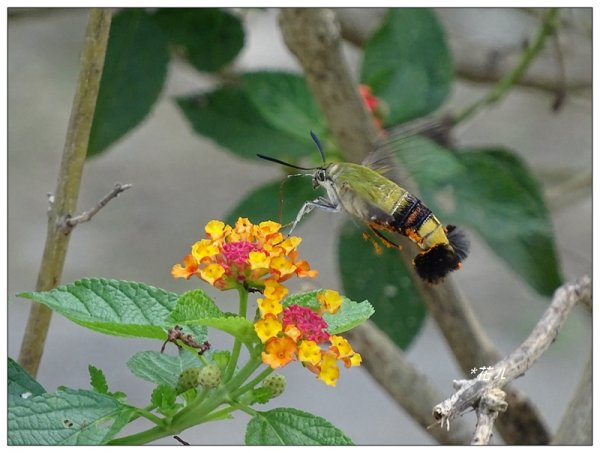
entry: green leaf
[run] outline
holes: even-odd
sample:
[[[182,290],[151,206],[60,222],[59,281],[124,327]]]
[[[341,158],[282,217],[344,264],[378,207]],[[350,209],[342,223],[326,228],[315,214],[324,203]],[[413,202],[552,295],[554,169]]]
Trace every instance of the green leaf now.
[[[248,423],[245,436],[245,445],[296,445],[300,446],[315,445],[353,445],[351,439],[341,431],[323,418],[293,408],[279,408],[263,412],[258,412]]]
[[[102,152],[136,126],[147,116],[159,95],[165,81],[169,56],[166,39],[160,29],[144,10],[131,8],[119,11],[114,17],[112,21],[105,61],[89,142],[87,156],[91,157]]]
[[[172,323],[184,323],[188,320],[201,319],[211,317],[218,317],[223,316],[223,312],[219,309],[213,300],[201,289],[198,289],[189,291],[181,295],[174,310],[168,318]]]
[[[229,351],[225,350],[220,350],[222,351],[215,351],[211,356],[211,360],[220,368],[222,372],[224,372],[230,360],[231,354]]]
[[[23,368],[15,361],[8,357],[8,404],[11,405],[18,404],[20,400],[25,400],[38,395],[46,393],[46,390]]]
[[[218,329],[235,337],[243,343],[249,345],[259,341],[254,329],[253,323],[249,320],[245,318],[231,315],[217,318],[207,318],[202,320],[194,321],[190,320],[188,324],[193,324],[197,322],[200,324]]]
[[[453,79],[453,67],[450,53],[445,40],[443,31],[433,12],[424,8],[390,8],[379,29],[375,32],[366,45],[362,67],[361,81],[371,87],[375,95],[384,99],[390,108],[390,114],[386,121],[386,125],[393,125],[427,115],[439,107],[448,95]]]
[[[320,304],[316,298],[319,293],[323,291],[321,289],[311,291],[294,293],[289,295],[282,300],[282,304],[284,307],[288,307],[292,305],[298,305],[304,307],[308,307],[316,310],[320,308]]]
[[[343,296],[343,303],[335,314],[324,312],[323,317],[328,325],[327,332],[333,335],[345,332],[353,328],[369,319],[374,314],[375,310],[367,300],[359,303]],[[297,305],[317,309],[321,306],[316,297],[323,290],[314,290],[312,291],[292,294],[284,299],[282,303],[285,308],[291,305]]]
[[[370,301],[376,308],[372,321],[381,329],[402,349],[407,349],[422,327],[426,316],[426,308],[410,275],[411,270],[407,269],[397,250],[382,247],[381,255],[377,254],[371,244],[363,239],[362,234],[365,230],[356,227],[353,222],[348,221],[342,227],[338,241],[338,263],[345,294],[354,299],[362,300],[368,297]]]
[[[26,292],[18,295],[43,304],[74,322],[91,329],[111,335],[165,339],[165,319],[175,307],[178,295],[141,283],[108,279],[82,279],[71,284],[62,286],[45,292]]]
[[[182,349],[177,356],[172,356],[155,351],[145,351],[137,353],[128,360],[127,365],[131,372],[136,376],[147,381],[160,385],[166,385],[175,388],[177,384],[179,375],[186,369],[199,366],[200,362],[196,354],[188,350]]]
[[[313,146],[307,146],[306,140],[299,140],[285,132],[277,129],[267,122],[242,89],[230,87],[218,89],[207,93],[176,98],[178,105],[194,130],[199,134],[210,138],[224,148],[240,157],[253,160],[258,162],[257,153],[282,156],[294,159],[314,152]]]
[[[374,308],[368,301],[356,302],[344,297],[344,300],[338,311],[334,314],[328,313],[324,313],[323,318],[327,322],[328,326],[327,332],[333,335],[348,331],[368,320],[375,312]]]
[[[181,47],[184,55],[194,67],[200,71],[216,72],[226,64],[232,61],[243,47],[244,43],[244,32],[241,21],[233,15],[222,9],[214,8],[164,8],[158,10],[154,17],[171,43]]]
[[[117,399],[86,390],[61,389],[54,393],[38,395],[26,400],[21,400],[20,404],[8,407],[8,445],[98,445],[106,443],[125,424],[132,412],[131,408],[120,403]]]
[[[225,222],[229,224],[234,224],[238,217],[247,217],[255,224],[267,220],[273,220],[285,225],[294,220],[304,202],[314,199],[320,194],[313,189],[309,178],[291,177],[281,181],[269,182],[250,192],[227,214]]]
[[[90,383],[93,389],[97,392],[103,394],[108,394],[109,388],[107,383],[106,378],[102,370],[97,368],[93,365],[89,365],[88,369],[90,376]]]
[[[540,294],[550,296],[562,281],[550,217],[544,202],[541,189],[535,178],[524,162],[508,150],[496,148],[456,151],[447,150],[426,139],[414,138],[403,143],[397,154],[419,186],[423,200],[442,222],[467,226],[476,231],[499,257],[508,264],[511,269]],[[469,266],[468,258],[464,265]]]
[[[252,322],[245,318],[228,314],[222,312],[206,294],[200,290],[195,290],[182,295],[175,310],[170,318],[172,322],[193,326],[197,325],[216,328],[232,335],[244,343],[249,345],[256,341],[257,339]]]
[[[151,398],[151,402],[163,414],[167,415],[177,410],[179,405],[176,402],[177,396],[176,391],[173,387],[165,384],[161,384],[152,391]]]
[[[306,147],[316,152],[309,131],[313,130],[318,136],[325,135],[322,126],[325,122],[304,78],[297,74],[283,72],[265,71],[261,71],[242,74],[245,90],[252,103],[258,110],[266,121],[279,130],[286,132],[300,141],[306,143]]]

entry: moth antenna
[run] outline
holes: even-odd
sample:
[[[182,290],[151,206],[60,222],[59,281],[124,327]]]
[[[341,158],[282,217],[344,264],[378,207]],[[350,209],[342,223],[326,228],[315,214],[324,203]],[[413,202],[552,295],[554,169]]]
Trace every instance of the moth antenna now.
[[[308,171],[317,169],[321,167],[318,167],[308,168],[299,166],[289,163],[283,161],[275,158],[257,153],[256,155],[260,158],[266,160],[277,163],[281,165],[296,169],[303,170],[308,170]]]
[[[314,133],[311,129],[310,134],[318,149],[322,159],[322,162],[325,163],[325,157],[324,152],[322,148],[322,146],[318,138],[315,133]]]

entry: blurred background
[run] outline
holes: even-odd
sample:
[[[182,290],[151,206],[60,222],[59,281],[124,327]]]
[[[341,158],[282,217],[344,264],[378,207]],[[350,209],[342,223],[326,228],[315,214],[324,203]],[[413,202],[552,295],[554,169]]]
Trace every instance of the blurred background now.
[[[133,184],[133,188],[111,202],[92,222],[78,226],[72,235],[63,276],[63,284],[85,277],[103,277],[139,281],[181,293],[203,284],[171,279],[170,269],[199,237],[206,221],[223,218],[245,193],[278,176],[280,169],[261,161],[240,160],[193,131],[174,102],[174,97],[213,87],[215,80],[192,69],[184,62],[172,58],[162,95],[145,121],[106,152],[86,163],[78,206],[79,211],[90,208],[118,182]],[[17,358],[30,304],[14,294],[34,289],[46,234],[47,193],[54,191],[77,75],[88,11],[83,9],[10,10],[8,29],[8,356]],[[502,145],[515,151],[527,162],[541,182],[554,227],[562,271],[566,281],[592,272],[592,197],[591,9],[563,10],[560,37],[568,90],[559,110],[551,109],[556,96],[547,86],[557,82],[557,66],[550,45],[529,70],[527,86],[518,86],[503,100],[457,131],[460,145]],[[289,382],[285,394],[269,403],[268,407],[295,407],[322,416],[344,431],[357,444],[431,444],[436,442],[400,409],[361,367],[343,371],[336,388],[329,388],[295,364],[282,370]],[[434,10],[445,31],[457,70],[457,81],[442,110],[458,112],[482,96],[490,89],[489,74],[510,70],[539,26],[539,13],[529,9],[438,9]],[[112,390],[123,390],[134,404],[145,405],[154,386],[133,376],[124,363],[137,351],[161,348],[158,342],[111,337],[92,332],[54,315],[37,379],[51,392],[59,385],[89,389],[88,363],[104,370]],[[529,333],[548,304],[548,299],[540,296],[513,274],[481,240],[471,234],[471,256],[455,277],[489,336],[503,355],[514,349]],[[591,348],[591,316],[577,306],[552,346],[536,365],[513,385],[525,392],[539,409],[551,431],[555,430],[571,397]],[[233,65],[235,70],[287,69],[299,72],[299,66],[284,44],[277,23],[278,10],[234,10],[243,20],[246,37],[244,49]],[[335,256],[336,231],[344,216],[317,212],[295,232],[304,238],[301,253],[320,273],[314,285],[341,289]],[[429,319],[407,352],[410,360],[448,397],[452,392],[452,380],[463,377],[435,324]],[[192,444],[243,444],[247,415],[239,413],[233,419],[190,429],[181,436]],[[376,23],[383,10],[342,10],[343,15],[362,24]],[[344,49],[351,68],[357,71],[361,53],[349,42]],[[234,294],[211,292],[230,311],[236,303]],[[215,334],[211,343],[226,349],[229,338]],[[168,438],[156,443],[173,445],[177,442]],[[123,432],[130,433],[141,425],[134,425]],[[472,413],[464,419],[472,424]]]

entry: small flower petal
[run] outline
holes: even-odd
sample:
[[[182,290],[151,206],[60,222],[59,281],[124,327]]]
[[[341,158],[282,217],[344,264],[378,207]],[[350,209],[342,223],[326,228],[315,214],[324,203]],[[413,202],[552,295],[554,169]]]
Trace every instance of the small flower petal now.
[[[283,285],[272,279],[268,279],[264,281],[265,287],[263,294],[268,298],[280,301],[288,294],[288,289]]]
[[[339,375],[339,369],[337,364],[335,354],[328,351],[323,353],[318,378],[323,381],[330,386],[336,386]]]
[[[265,345],[265,350],[262,354],[262,362],[274,368],[278,368],[286,365],[292,360],[294,355],[297,350],[297,345],[290,337],[286,336],[274,337],[268,340]]]
[[[183,266],[180,264],[175,264],[172,268],[171,275],[175,278],[184,278],[188,279],[195,274],[198,268],[198,263],[196,259],[191,255],[186,255],[183,260]]]
[[[280,301],[275,299],[267,298],[258,298],[257,301],[258,306],[263,317],[267,314],[277,315],[283,311],[283,307]]]
[[[315,341],[305,340],[300,343],[298,350],[298,359],[302,362],[307,363],[312,365],[316,365],[320,362],[321,358],[321,350]]]
[[[214,263],[208,265],[204,268],[200,270],[200,274],[201,278],[213,286],[214,282],[223,276],[225,272],[224,268],[221,265]]]
[[[274,314],[269,313],[255,323],[254,326],[255,331],[263,343],[267,342],[270,339],[277,336],[282,330],[282,324],[277,318]]]
[[[322,307],[329,313],[334,314],[337,312],[343,301],[343,299],[339,293],[339,292],[332,290],[328,289],[321,292],[317,295],[317,300],[320,302]]]

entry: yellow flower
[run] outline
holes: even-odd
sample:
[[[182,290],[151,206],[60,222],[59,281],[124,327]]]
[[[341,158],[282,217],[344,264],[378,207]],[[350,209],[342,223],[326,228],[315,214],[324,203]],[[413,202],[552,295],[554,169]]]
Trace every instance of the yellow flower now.
[[[201,262],[208,258],[209,259],[218,254],[219,254],[219,248],[213,244],[211,240],[206,239],[202,239],[194,244],[192,247],[192,254],[197,261]]]
[[[321,360],[321,350],[317,343],[313,341],[309,340],[305,340],[300,343],[298,351],[298,358],[301,362],[305,362],[312,365],[317,365]]]
[[[339,375],[339,369],[337,365],[335,354],[329,351],[323,353],[318,378],[323,381],[330,386],[336,386]]]
[[[257,298],[257,303],[263,317],[267,314],[277,315],[283,311],[283,307],[280,301],[276,299],[266,298]]]
[[[341,336],[336,335],[332,335],[329,340],[331,344],[330,350],[334,353],[336,357],[344,362],[346,368],[353,366],[358,366],[362,361],[360,354],[355,353],[352,348],[350,344],[346,339]]]
[[[210,284],[213,285],[215,282],[217,280],[223,276],[225,272],[224,268],[221,265],[214,263],[208,265],[204,268],[200,270],[200,274],[202,278]]]
[[[285,254],[287,255],[293,251],[295,250],[302,240],[301,238],[295,236],[291,236],[286,239],[279,244],[277,246],[284,250]]]
[[[271,279],[267,279],[264,283],[265,283],[265,288],[263,292],[264,296],[268,298],[280,301],[288,294],[288,289],[283,285],[282,285],[275,280]]]
[[[282,226],[278,223],[273,221],[264,221],[260,223],[259,222],[258,229],[263,237],[266,237],[273,234],[277,233],[281,227]]]
[[[258,251],[251,251],[248,256],[248,261],[252,270],[261,269],[269,269],[270,260],[264,252]]]
[[[334,314],[337,312],[343,301],[342,296],[338,292],[333,290],[327,289],[317,295],[317,299],[320,303],[323,308],[329,313]]]
[[[271,268],[278,276],[280,281],[285,279],[293,274],[296,268],[296,266],[289,261],[285,256],[277,256],[271,260]]]
[[[223,238],[227,231],[227,227],[229,230],[231,227],[225,225],[224,222],[217,220],[210,220],[205,227],[205,231],[210,238],[214,241]]]
[[[254,328],[261,341],[264,343],[270,339],[277,336],[282,330],[282,324],[274,314],[268,313],[264,317],[260,319],[254,324]]]

